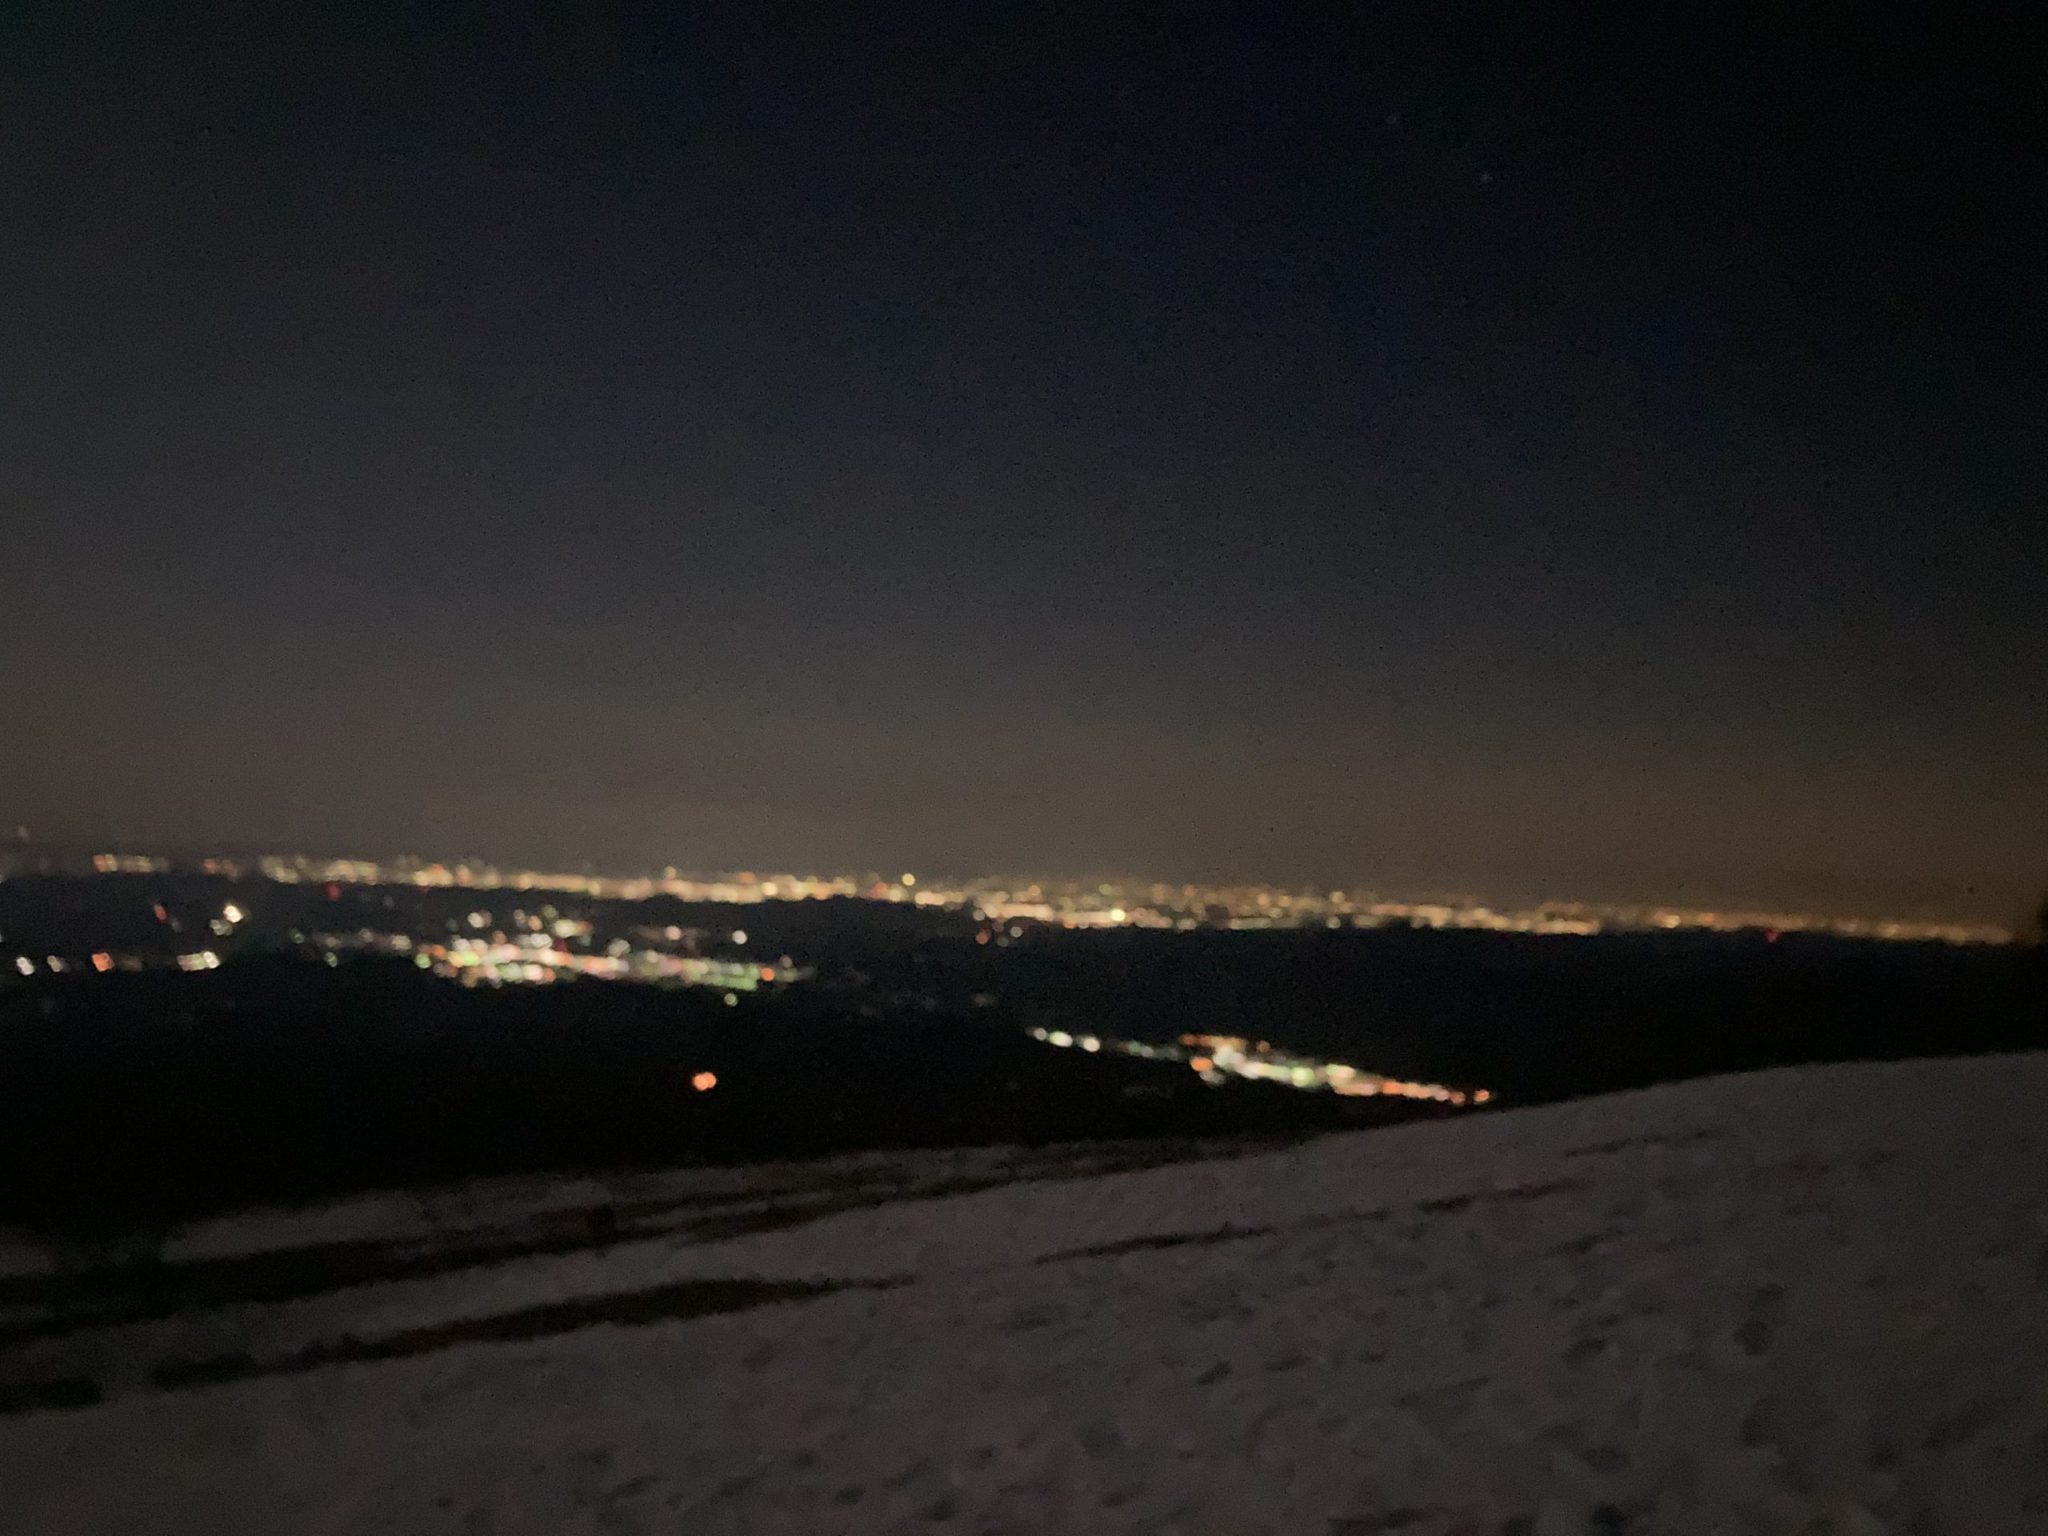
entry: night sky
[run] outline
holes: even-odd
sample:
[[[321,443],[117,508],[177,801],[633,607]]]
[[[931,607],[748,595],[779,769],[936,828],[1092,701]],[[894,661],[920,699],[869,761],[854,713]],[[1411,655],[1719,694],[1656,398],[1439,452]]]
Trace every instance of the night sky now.
[[[1510,894],[1773,900],[2009,918],[2048,878],[2048,516],[2044,508],[2042,35],[1954,35],[1846,5],[1736,23],[1705,6],[1584,25],[1553,8],[1366,7],[1342,25],[1262,7],[746,6],[656,24],[434,6],[312,24],[261,8],[176,7],[126,23],[97,8],[8,5],[0,22],[0,819],[45,837],[646,867],[869,868],[1246,878]]]

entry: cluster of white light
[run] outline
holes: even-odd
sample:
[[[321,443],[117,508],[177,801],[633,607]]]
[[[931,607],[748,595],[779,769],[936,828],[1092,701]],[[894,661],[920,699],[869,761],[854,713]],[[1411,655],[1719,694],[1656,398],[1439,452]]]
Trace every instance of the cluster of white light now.
[[[408,955],[419,968],[470,984],[545,984],[572,979],[635,980],[721,988],[736,1003],[736,994],[779,982],[799,980],[807,973],[788,965],[672,954],[652,949],[635,949],[623,940],[613,940],[600,952],[566,949],[546,929],[510,937],[498,932],[486,937],[455,935],[443,943],[419,942],[406,935],[363,930],[343,935],[315,935],[313,942],[332,959],[342,950]],[[557,922],[552,932],[569,929],[587,936],[590,925]]]
[[[1107,1051],[1146,1059],[1172,1061],[1187,1065],[1213,1086],[1234,1078],[1269,1082],[1303,1091],[1326,1091],[1349,1097],[1384,1096],[1414,1098],[1457,1106],[1484,1105],[1495,1097],[1488,1089],[1466,1090],[1367,1073],[1345,1063],[1315,1059],[1275,1050],[1269,1044],[1232,1037],[1185,1035],[1179,1044],[1161,1045],[1036,1026],[1028,1031],[1032,1038],[1055,1048],[1077,1048],[1089,1052]]]

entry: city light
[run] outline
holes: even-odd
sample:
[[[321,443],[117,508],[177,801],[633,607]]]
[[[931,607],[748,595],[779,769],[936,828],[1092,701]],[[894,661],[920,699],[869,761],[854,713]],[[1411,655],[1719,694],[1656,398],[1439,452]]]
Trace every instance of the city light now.
[[[325,934],[314,943],[331,964],[350,949],[406,955],[425,968],[470,984],[531,984],[590,979],[712,986],[733,995],[797,979],[791,967],[705,958],[694,947],[712,936],[671,923],[593,945],[593,920],[533,898],[548,895],[630,903],[663,897],[694,904],[735,906],[848,898],[957,913],[972,924],[960,941],[993,948],[1035,944],[1055,932],[1124,928],[1179,932],[1483,931],[1574,943],[1596,935],[1643,933],[1748,936],[1772,945],[1800,933],[1866,941],[1978,945],[2010,942],[2010,932],[1988,924],[1841,916],[1752,908],[1598,904],[1556,899],[1520,905],[1449,896],[1414,900],[1353,888],[1294,889],[1256,884],[1028,880],[993,876],[948,881],[909,872],[687,875],[669,867],[658,876],[624,877],[503,869],[482,863],[292,857],[201,859],[196,868],[210,878],[310,886],[337,903],[351,890],[382,894],[340,910],[356,913],[375,902],[389,910],[397,888],[465,893],[432,940],[399,932]],[[21,977],[87,966],[98,972],[219,966],[216,950],[172,954],[160,947],[91,957],[78,953],[13,958]],[[210,934],[218,941],[244,932],[256,903],[240,894],[206,914],[174,910],[152,891],[139,898],[169,934]],[[103,852],[89,859],[93,872],[122,878],[190,871],[196,866],[147,855]],[[1308,1068],[1317,1088],[1360,1096],[1407,1091],[1332,1065]],[[1293,1075],[1262,1045],[1243,1054],[1247,1075],[1275,1082]],[[747,927],[724,930],[734,949],[750,944]],[[1211,1070],[1233,1072],[1226,1057]]]
[[[591,924],[580,923],[570,939],[556,940],[544,934],[494,935],[488,938],[454,936],[444,941],[418,941],[405,934],[362,930],[341,935],[313,935],[312,944],[333,959],[343,953],[406,955],[419,968],[468,985],[538,985],[575,980],[622,981],[723,989],[728,1003],[736,1006],[739,993],[806,980],[811,972],[794,964],[772,967],[748,961],[718,959],[613,941],[596,951],[589,948]]]
[[[2008,943],[2011,932],[1992,924],[1792,912],[1766,908],[1698,908],[1651,904],[1591,903],[1563,897],[1505,905],[1469,896],[1429,898],[1340,889],[1155,882],[1054,882],[989,876],[946,883],[913,874],[797,873],[687,875],[667,868],[658,876],[610,876],[501,869],[490,864],[293,857],[266,856],[251,862],[211,859],[206,866],[225,876],[333,886],[407,885],[485,891],[552,892],[631,901],[666,895],[686,902],[727,905],[853,897],[973,911],[1013,939],[1022,939],[1029,924],[1063,928],[1129,927],[1170,929],[1405,928],[1496,931],[1571,939],[1607,933],[1670,931],[1821,933],[1848,938],[1961,944]],[[172,866],[164,859],[102,853],[92,863],[101,871],[163,872]]]
[[[1267,1082],[1301,1091],[1330,1092],[1343,1097],[1396,1097],[1464,1107],[1489,1103],[1496,1097],[1489,1089],[1467,1090],[1440,1084],[1405,1080],[1369,1073],[1346,1063],[1322,1060],[1274,1048],[1269,1041],[1200,1034],[1183,1035],[1176,1044],[1158,1044],[1035,1027],[1026,1031],[1031,1038],[1059,1049],[1077,1047],[1088,1052],[1105,1051],[1147,1059],[1179,1062],[1214,1086],[1233,1078]]]

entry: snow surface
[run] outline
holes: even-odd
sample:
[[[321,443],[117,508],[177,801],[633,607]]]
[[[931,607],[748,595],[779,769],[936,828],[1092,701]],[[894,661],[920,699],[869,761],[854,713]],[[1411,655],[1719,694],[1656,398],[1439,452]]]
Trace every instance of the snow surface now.
[[[0,1386],[90,1379],[102,1402],[0,1415],[0,1532],[61,1533],[1147,1532],[1552,1536],[1755,1531],[1861,1536],[2048,1531],[2048,1056],[1789,1070],[1105,1174],[1112,1150],[936,1154],[602,1183],[504,1185],[208,1224],[172,1245],[174,1271],[228,1277],[168,1316],[96,1314],[10,1292]],[[306,1282],[289,1250],[311,1242],[370,1252],[381,1271],[337,1289]],[[166,1363],[226,1360],[220,1385],[161,1375]],[[293,1284],[270,1296],[248,1278],[282,1255]],[[622,1213],[594,1240],[576,1236],[594,1202]],[[9,1283],[34,1285],[38,1260],[16,1246]]]

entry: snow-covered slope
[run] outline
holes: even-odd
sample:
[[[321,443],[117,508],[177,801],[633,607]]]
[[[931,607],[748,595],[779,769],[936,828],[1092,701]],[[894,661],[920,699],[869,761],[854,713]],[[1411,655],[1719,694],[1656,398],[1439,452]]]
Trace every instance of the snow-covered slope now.
[[[0,1528],[10,1532],[829,1532],[1248,1532],[1500,1536],[1630,1532],[2042,1533],[2048,1516],[2048,1056],[1789,1071],[1107,1173],[1096,1154],[953,1154],[595,1186],[483,1189],[459,1205],[368,1202],[293,1218],[250,1218],[186,1235],[170,1254],[180,1307],[112,1288],[59,1301],[26,1265],[1,1282]]]

